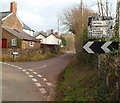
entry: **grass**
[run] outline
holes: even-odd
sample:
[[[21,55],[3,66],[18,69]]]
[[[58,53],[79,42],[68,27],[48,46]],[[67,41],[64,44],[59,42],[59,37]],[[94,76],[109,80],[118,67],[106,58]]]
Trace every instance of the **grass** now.
[[[60,82],[58,83],[57,90],[57,94],[55,100],[56,101],[93,101],[95,100],[96,92],[96,84],[97,78],[96,80],[97,74],[97,73],[96,69],[83,63],[78,62],[75,57],[71,62],[66,68],[64,72],[61,76],[60,78]]]
[[[110,57],[105,59],[103,58],[107,56],[104,55],[106,54],[102,55],[102,59],[101,70],[98,70],[97,65],[98,58],[87,57],[86,58],[88,59],[83,59],[83,57],[82,56],[78,57],[82,59],[77,60],[75,56],[70,63],[65,69],[64,73],[62,73],[60,77],[59,82],[56,89],[57,93],[56,94],[55,101],[99,101],[116,101],[116,86],[115,82],[117,79],[115,75],[115,69],[120,67],[119,55],[114,54],[114,55],[110,54],[109,53],[107,57]],[[106,86],[106,75],[107,75],[105,71],[108,67],[109,69],[109,73],[108,71],[109,77],[109,87]],[[99,72],[101,72],[102,75],[100,76]],[[119,62],[114,62],[114,61],[118,61]]]
[[[11,56],[2,55],[2,61],[5,62],[22,62],[35,61],[44,60],[55,56],[55,54],[48,53],[40,54],[42,53],[34,55],[33,56],[25,57],[23,56],[14,58]]]

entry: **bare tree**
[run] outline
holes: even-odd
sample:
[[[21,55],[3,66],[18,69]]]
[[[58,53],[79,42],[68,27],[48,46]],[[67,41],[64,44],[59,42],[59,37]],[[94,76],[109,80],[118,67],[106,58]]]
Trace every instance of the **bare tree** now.
[[[62,19],[64,25],[65,24],[69,30],[70,31],[75,34],[75,45],[76,51],[77,53],[81,51],[82,53],[82,49],[83,43],[82,38],[84,34],[85,33],[83,33],[86,28],[87,28],[88,22],[88,17],[91,16],[96,16],[97,14],[90,10],[91,9],[85,8],[82,4],[82,6],[81,8],[81,4],[80,6],[77,6],[70,9],[64,12],[64,15]]]

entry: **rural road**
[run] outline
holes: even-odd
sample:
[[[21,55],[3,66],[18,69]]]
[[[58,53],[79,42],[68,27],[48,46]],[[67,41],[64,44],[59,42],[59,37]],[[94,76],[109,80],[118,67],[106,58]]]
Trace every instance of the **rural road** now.
[[[16,62],[10,63],[12,62],[6,63],[2,63],[2,84],[2,101],[50,101],[54,99],[55,94],[55,90],[58,80],[60,73],[64,71],[64,69],[66,66],[70,61],[71,60],[74,53],[67,53],[53,58],[41,61],[31,62]]]

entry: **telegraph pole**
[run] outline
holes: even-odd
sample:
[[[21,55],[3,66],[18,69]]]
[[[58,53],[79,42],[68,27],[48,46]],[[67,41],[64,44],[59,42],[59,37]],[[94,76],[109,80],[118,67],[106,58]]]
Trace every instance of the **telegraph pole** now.
[[[108,0],[106,0],[106,14],[108,17],[109,13],[108,2]]]
[[[84,12],[83,8],[84,10],[83,4],[83,0],[81,0],[80,4],[81,10],[81,23],[83,28],[84,24],[83,19]]]
[[[100,0],[100,3],[102,16],[104,16],[103,11],[103,4],[102,0]]]
[[[100,8],[100,2],[97,0],[98,9],[99,15],[100,16],[101,15]]]
[[[60,19],[57,20],[58,24],[58,36],[60,32]]]
[[[120,38],[120,0],[118,3],[118,16],[119,28],[119,40]]]

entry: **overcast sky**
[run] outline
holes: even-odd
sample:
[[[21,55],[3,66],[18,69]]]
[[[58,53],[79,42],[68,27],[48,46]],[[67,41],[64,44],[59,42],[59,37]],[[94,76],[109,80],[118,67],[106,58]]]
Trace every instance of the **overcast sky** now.
[[[57,19],[62,15],[64,10],[72,7],[76,5],[80,4],[80,0],[0,0],[0,4],[2,4],[2,6],[1,10],[4,11],[9,11],[10,6],[10,2],[11,2],[15,1],[17,4],[17,13],[19,17],[23,22],[36,31],[46,31],[51,29],[55,29],[57,32]],[[92,9],[96,11],[97,11],[97,7],[96,2],[98,0],[82,0],[84,1],[84,5],[91,8]],[[110,7],[112,7],[111,11],[113,16],[114,14],[115,16],[116,5],[116,1],[118,0],[107,0],[110,1]]]

